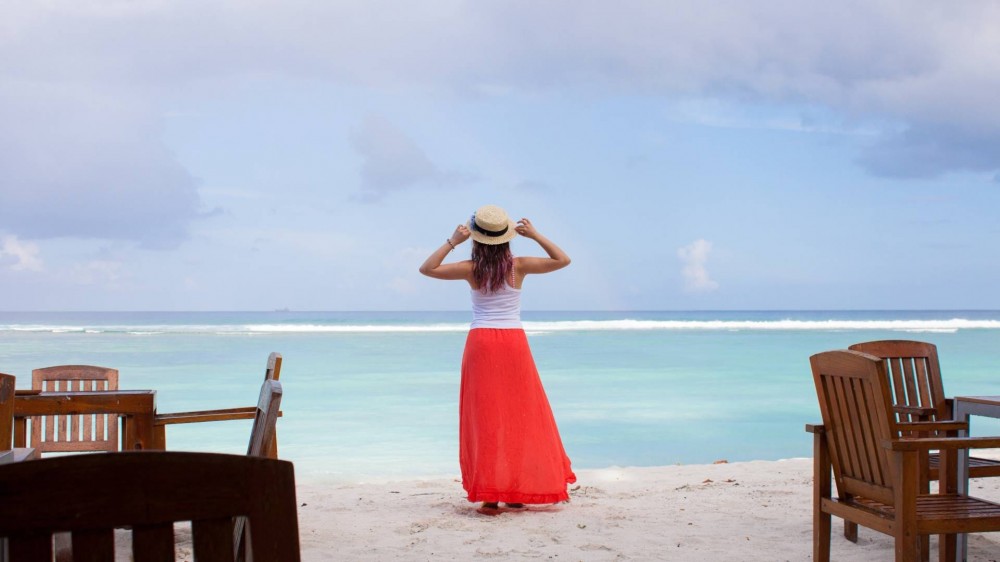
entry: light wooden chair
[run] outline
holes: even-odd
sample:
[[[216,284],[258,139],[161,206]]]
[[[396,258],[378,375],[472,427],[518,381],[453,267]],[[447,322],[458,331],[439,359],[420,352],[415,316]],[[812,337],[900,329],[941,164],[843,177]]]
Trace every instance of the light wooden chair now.
[[[119,451],[119,417],[112,414],[86,414],[88,415],[40,416],[31,418],[31,445],[40,455],[45,452]],[[32,370],[32,389],[43,392],[60,391],[99,391],[118,390],[119,376],[117,369],[85,365],[59,365]]]
[[[945,394],[936,345],[930,343],[905,340],[881,340],[854,344],[848,348],[882,358],[885,362],[893,398],[893,409],[899,421],[949,421],[953,419],[952,402]],[[969,473],[970,478],[1000,476],[1000,461],[986,458],[970,458]],[[937,480],[941,456],[932,452],[928,459],[928,480]]]
[[[282,396],[282,390],[281,383],[276,380],[265,380],[262,385],[247,451],[247,456],[258,457],[268,457],[275,435],[275,428]],[[246,522],[245,518],[237,518],[233,536],[233,546],[237,561],[241,562],[246,560],[245,546],[248,541],[245,526]]]
[[[166,449],[166,426],[176,424],[196,423],[246,419],[256,419],[259,409],[259,403],[257,407],[242,407],[212,410],[157,414],[154,424],[154,446],[159,449]],[[278,381],[280,377],[282,358],[280,353],[273,352],[269,355],[264,375],[264,381]],[[265,451],[266,455],[271,458],[278,458],[276,430],[267,444]],[[275,407],[276,414],[279,418],[281,414]]]
[[[939,450],[951,458],[959,448],[1000,448],[1000,438],[929,438],[905,437],[924,433],[952,431],[962,424],[951,422],[900,422],[893,412],[891,391],[884,359],[848,349],[817,354],[810,358],[823,424],[805,426],[814,436],[813,561],[820,562],[830,561],[831,515],[865,526],[894,537],[896,562],[912,562],[929,559],[928,535],[938,534],[941,560],[955,560],[955,533],[983,532],[1000,530],[1000,504],[955,493],[954,474],[943,473],[940,493],[923,494],[919,457],[924,451]],[[832,497],[831,471],[840,497]]]
[[[0,373],[0,452],[11,450],[13,437],[13,415],[15,388],[15,376]]]
[[[191,520],[194,557],[200,562],[232,562],[235,519],[243,516],[247,522],[249,558],[259,561],[299,562],[300,558],[293,464],[287,461],[238,455],[152,451],[100,455],[73,455],[0,466],[0,533],[9,539],[10,562],[52,560],[52,534],[71,532],[73,560],[115,560],[114,528],[131,527],[134,560],[175,560],[174,530],[174,522]]]

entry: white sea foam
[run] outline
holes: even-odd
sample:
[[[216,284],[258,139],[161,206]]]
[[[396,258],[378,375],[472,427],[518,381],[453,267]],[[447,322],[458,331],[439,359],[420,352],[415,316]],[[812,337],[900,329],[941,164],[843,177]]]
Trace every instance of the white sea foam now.
[[[915,332],[954,332],[961,329],[1000,329],[1000,320],[972,320],[955,318],[946,320],[776,320],[763,321],[741,320],[630,320],[588,321],[524,322],[525,329],[541,331],[595,331],[618,330],[673,330],[696,331],[835,331],[880,330]]]
[[[414,324],[380,325],[376,324],[366,325],[279,324],[255,324],[245,326],[246,330],[250,332],[277,333],[317,333],[328,332],[332,333],[397,332],[459,332],[468,330],[468,324]]]
[[[790,319],[776,320],[642,320],[638,319],[547,321],[524,321],[525,331],[534,334],[574,331],[842,331],[877,330],[916,333],[952,333],[962,330],[1000,330],[1000,320],[951,318],[946,319],[869,320],[861,319],[799,320]],[[346,324],[301,323],[208,324],[106,325],[69,326],[65,325],[0,325],[0,332],[101,333],[124,333],[147,335],[166,333],[204,333],[234,335],[239,334],[253,335],[275,333],[434,333],[463,332],[468,330],[468,323],[448,323]]]

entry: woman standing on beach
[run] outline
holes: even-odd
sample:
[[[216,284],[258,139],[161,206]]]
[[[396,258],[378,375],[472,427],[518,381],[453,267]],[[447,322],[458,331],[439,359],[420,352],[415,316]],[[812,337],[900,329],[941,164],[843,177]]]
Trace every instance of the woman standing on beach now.
[[[463,356],[461,370],[459,452],[463,486],[470,502],[482,501],[484,510],[496,510],[502,501],[509,507],[521,507],[525,504],[550,504],[568,499],[567,484],[576,480],[563,447],[553,415],[535,365],[520,319],[521,286],[526,275],[548,273],[566,267],[571,259],[559,247],[537,232],[531,222],[523,218],[515,224],[500,207],[488,205],[478,209],[468,224],[459,225],[445,243],[431,254],[419,269],[422,274],[443,280],[465,280],[471,287],[473,318]],[[548,257],[513,257],[508,242],[518,234],[533,240],[547,253]],[[471,236],[473,240],[471,259],[447,264],[442,263],[446,255]]]

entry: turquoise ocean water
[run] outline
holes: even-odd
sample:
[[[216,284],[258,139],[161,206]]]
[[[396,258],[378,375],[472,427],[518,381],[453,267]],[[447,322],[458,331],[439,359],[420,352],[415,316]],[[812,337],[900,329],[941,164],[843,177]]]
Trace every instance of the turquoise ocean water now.
[[[268,353],[276,350],[284,355],[282,417],[278,426],[281,456],[294,461],[299,479],[355,480],[457,475],[457,407],[460,361],[470,315],[466,312],[279,312],[144,312],[0,312],[0,371],[18,376],[18,388],[29,388],[31,369],[56,364],[94,364],[119,368],[122,388],[156,389],[159,412],[222,408],[255,404]],[[938,344],[947,394],[1000,394],[1000,311],[770,311],[762,312],[525,312],[525,327],[566,447],[575,467],[644,466],[811,456],[811,443],[803,424],[819,420],[808,358],[813,353],[874,339],[917,339]],[[249,421],[171,426],[168,431],[168,448],[245,453]],[[1000,434],[1000,425],[976,419],[973,434]]]

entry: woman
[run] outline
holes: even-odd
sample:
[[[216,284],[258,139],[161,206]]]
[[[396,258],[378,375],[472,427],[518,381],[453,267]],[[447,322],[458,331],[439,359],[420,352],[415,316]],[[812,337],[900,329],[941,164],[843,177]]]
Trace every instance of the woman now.
[[[471,287],[473,318],[462,361],[461,373],[459,447],[462,482],[470,502],[482,502],[484,512],[497,511],[500,502],[515,508],[530,504],[550,504],[568,499],[566,485],[576,480],[562,445],[554,418],[536,369],[520,319],[521,286],[527,275],[548,273],[566,267],[571,259],[559,247],[537,232],[530,220],[523,218],[515,224],[500,207],[488,205],[478,209],[467,225],[459,225],[450,238],[429,256],[420,268],[422,274],[443,280],[465,280]],[[533,240],[548,254],[548,258],[512,256],[508,242],[518,234]],[[446,255],[470,237],[473,241],[471,260],[442,264]]]

